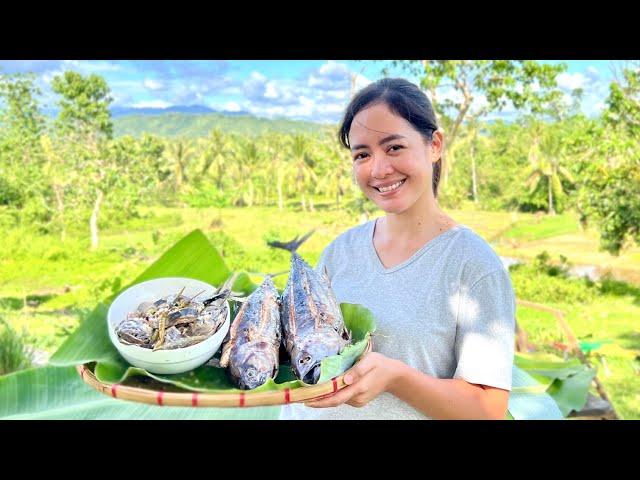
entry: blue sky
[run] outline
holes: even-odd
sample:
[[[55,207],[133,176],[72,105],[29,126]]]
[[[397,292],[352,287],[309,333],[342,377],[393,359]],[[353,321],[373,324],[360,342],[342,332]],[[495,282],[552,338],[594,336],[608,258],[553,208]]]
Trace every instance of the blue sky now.
[[[358,89],[381,77],[385,62],[363,61],[295,60],[257,61],[238,60],[222,61],[186,61],[46,60],[42,61],[0,60],[0,73],[33,72],[43,93],[41,101],[45,108],[55,107],[56,98],[49,88],[52,78],[66,70],[74,70],[84,74],[96,73],[104,77],[112,90],[113,106],[126,107],[168,107],[174,105],[204,105],[220,111],[245,111],[260,117],[285,117],[320,122],[338,122],[349,98],[352,78],[356,79],[354,88]],[[564,61],[569,70],[558,77],[558,84],[568,95],[573,88],[582,87],[585,93],[582,108],[585,114],[595,117],[604,106],[609,84],[613,77],[612,62],[608,61]],[[416,80],[403,71],[391,69],[391,74]],[[512,113],[508,108],[495,116],[509,117]]]

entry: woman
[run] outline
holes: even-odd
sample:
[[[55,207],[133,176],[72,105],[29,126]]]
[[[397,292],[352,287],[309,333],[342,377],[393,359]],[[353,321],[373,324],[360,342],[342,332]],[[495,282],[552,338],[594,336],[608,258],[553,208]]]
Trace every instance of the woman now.
[[[362,304],[372,311],[377,321],[374,349],[344,375],[347,387],[336,393],[300,406],[285,406],[282,418],[371,419],[504,419],[506,414],[514,354],[515,300],[508,273],[489,245],[470,229],[457,223],[440,209],[437,200],[443,142],[430,101],[414,84],[402,79],[382,79],[359,92],[347,108],[340,130],[341,143],[352,152],[354,178],[365,195],[386,212],[385,216],[355,227],[342,234],[324,250],[317,267],[319,271],[326,266],[338,301]]]

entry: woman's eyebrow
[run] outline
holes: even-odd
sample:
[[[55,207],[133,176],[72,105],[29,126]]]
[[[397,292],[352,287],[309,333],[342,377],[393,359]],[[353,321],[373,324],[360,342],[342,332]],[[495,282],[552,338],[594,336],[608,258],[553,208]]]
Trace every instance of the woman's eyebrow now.
[[[385,137],[381,139],[377,144],[382,145],[390,141],[402,138],[404,139],[405,137],[401,135],[397,134],[392,134],[390,135]],[[370,147],[366,144],[357,144],[359,145],[352,146],[351,149],[352,151],[357,150],[363,148],[368,148]]]

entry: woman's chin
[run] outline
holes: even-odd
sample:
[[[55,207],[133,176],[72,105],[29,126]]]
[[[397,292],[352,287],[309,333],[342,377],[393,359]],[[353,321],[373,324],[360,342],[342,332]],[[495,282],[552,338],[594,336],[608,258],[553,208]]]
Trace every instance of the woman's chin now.
[[[407,210],[409,206],[405,202],[393,201],[375,201],[374,199],[374,203],[383,211],[388,214],[400,214]]]

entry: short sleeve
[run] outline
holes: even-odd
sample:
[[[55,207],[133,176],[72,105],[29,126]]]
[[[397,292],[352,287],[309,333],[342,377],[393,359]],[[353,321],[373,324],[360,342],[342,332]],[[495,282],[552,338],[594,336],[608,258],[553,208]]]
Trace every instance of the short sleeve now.
[[[504,269],[500,269],[484,276],[469,288],[467,292],[461,292],[455,344],[455,350],[457,362],[454,378],[460,378],[470,383],[486,385],[511,391],[515,336],[515,298],[508,272]]]

